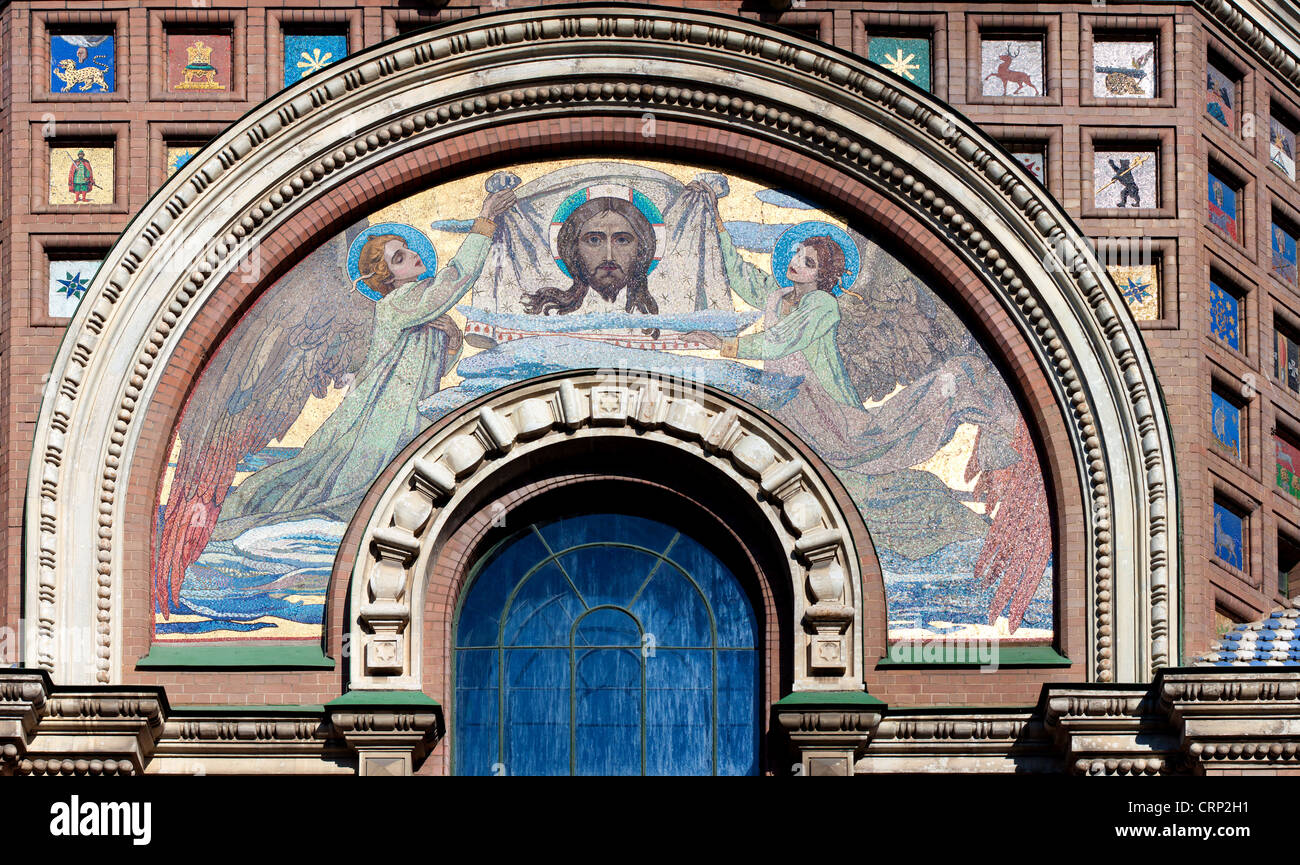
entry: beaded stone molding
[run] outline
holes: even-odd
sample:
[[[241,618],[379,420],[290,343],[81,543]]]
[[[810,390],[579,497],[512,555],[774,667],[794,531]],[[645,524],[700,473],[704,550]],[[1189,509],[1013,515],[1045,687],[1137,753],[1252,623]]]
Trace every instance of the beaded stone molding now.
[[[759,501],[788,563],[795,627],[803,635],[794,637],[794,690],[863,691],[861,574],[847,519],[826,486],[764,415],[721,393],[687,381],[618,371],[566,375],[503,389],[461,411],[404,461],[368,515],[350,587],[350,689],[420,690],[423,684],[423,614],[428,576],[446,538],[459,527],[450,518],[479,485],[492,485],[502,468],[519,459],[544,462],[557,444],[605,436],[666,444],[713,465],[748,501]],[[764,529],[748,526],[751,537]]]
[[[347,58],[266,101],[205,148],[154,196],[111,250],[69,328],[44,394],[29,473],[25,530],[26,660],[69,682],[114,682],[121,667],[123,494],[144,413],[160,375],[196,312],[253,247],[315,199],[404,152],[501,123],[588,116],[621,117],[652,131],[656,117],[732,129],[829,165],[888,197],[960,254],[1009,313],[1035,354],[1064,416],[1084,497],[1089,678],[1149,681],[1155,669],[1179,659],[1169,611],[1177,609],[1177,498],[1170,431],[1153,369],[1127,307],[1082,236],[1054,200],[983,132],[943,103],[850,55],[752,21],[726,16],[619,5],[546,8],[481,16],[399,39]]]

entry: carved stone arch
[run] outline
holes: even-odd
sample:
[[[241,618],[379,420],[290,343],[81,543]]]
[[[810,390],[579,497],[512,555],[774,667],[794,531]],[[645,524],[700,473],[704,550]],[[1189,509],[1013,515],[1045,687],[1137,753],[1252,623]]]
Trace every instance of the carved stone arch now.
[[[1011,317],[1038,360],[1068,428],[1076,475],[1082,488],[1089,611],[1088,676],[1097,680],[1144,680],[1178,658],[1177,633],[1169,627],[1178,603],[1177,501],[1170,430],[1151,364],[1130,314],[1084,237],[1049,195],[983,132],[940,101],[845,53],[755,22],[718,14],[583,5],[489,14],[391,41],[341,61],[271,99],[235,123],[154,196],[111,250],[68,330],[43,399],[29,472],[24,555],[27,660],[68,683],[110,682],[121,667],[125,490],[146,409],[191,320],[245,255],[303,209],[396,156],[451,136],[508,122],[588,115],[685,119],[699,126],[725,126],[835,167],[892,200],[965,260]]]
[[[542,459],[558,441],[602,437],[637,437],[665,444],[710,464],[761,508],[788,564],[793,621],[800,634],[793,638],[794,690],[863,691],[861,570],[851,537],[850,521],[821,477],[802,461],[796,447],[763,415],[735,399],[691,382],[649,375],[588,372],[535,381],[500,391],[445,426],[408,455],[367,515],[350,587],[350,687],[354,690],[419,690],[423,682],[423,604],[428,576],[459,504],[516,460]]]

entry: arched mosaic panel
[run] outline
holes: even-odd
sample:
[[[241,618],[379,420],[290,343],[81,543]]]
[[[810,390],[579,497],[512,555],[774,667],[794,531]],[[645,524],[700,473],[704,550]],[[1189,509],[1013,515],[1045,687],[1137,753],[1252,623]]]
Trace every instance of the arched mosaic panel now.
[[[867,236],[818,204],[742,177],[667,162],[573,160],[525,164],[450,181],[383,208],[321,245],[270,288],[233,330],[200,376],[178,425],[158,498],[154,551],[155,641],[318,640],[326,585],[344,529],[374,479],[421,430],[461,405],[514,382],[565,369],[643,370],[711,384],[767,411],[807,442],[841,479],[871,532],[885,578],[890,638],[975,636],[1039,642],[1053,638],[1051,519],[1038,456],[1021,412],[1000,372],[960,318],[923,279]]]

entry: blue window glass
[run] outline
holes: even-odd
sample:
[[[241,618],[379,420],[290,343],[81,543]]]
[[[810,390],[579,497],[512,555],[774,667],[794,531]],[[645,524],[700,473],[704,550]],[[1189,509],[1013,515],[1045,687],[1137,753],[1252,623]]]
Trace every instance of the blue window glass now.
[[[629,515],[603,513],[536,523],[494,549],[481,561],[461,602],[456,625],[453,761],[457,774],[558,775],[674,775],[753,774],[758,772],[759,698],[758,626],[753,607],[731,571],[706,547],[668,524]]]

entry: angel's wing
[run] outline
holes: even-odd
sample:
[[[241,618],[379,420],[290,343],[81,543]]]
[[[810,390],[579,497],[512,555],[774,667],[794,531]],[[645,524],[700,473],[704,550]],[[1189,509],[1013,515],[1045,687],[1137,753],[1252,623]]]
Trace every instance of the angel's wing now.
[[[899,386],[911,383],[955,355],[971,353],[974,343],[969,331],[950,308],[941,302],[900,263],[873,245],[868,249],[854,289],[839,296],[841,322],[837,332],[837,345],[851,379],[860,397],[874,401],[882,400]]]
[[[277,281],[217,350],[190,397],[177,431],[179,448],[172,483],[155,542],[153,606],[166,617],[176,610],[180,588],[186,570],[207,546],[240,461],[286,433],[311,396],[324,397],[331,385],[340,386],[361,367],[374,329],[374,304],[352,289],[342,264],[346,250],[340,237],[328,241]]]
[[[978,475],[973,494],[985,503],[985,513],[991,515],[991,524],[974,571],[982,586],[997,585],[990,603],[988,619],[990,625],[1006,612],[1012,634],[1018,629],[1039,586],[1052,556],[1053,538],[1049,504],[1035,448],[1025,420],[1020,417],[1010,447],[1020,458],[1016,463],[996,468],[983,467],[979,439],[985,436],[985,429],[979,432],[974,456],[967,467],[967,481]]]

